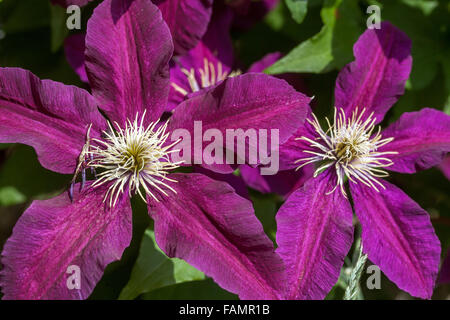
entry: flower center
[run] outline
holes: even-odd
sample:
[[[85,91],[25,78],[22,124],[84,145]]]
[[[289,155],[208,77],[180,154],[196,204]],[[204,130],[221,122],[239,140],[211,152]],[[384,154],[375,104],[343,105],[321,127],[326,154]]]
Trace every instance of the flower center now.
[[[345,177],[356,184],[359,181],[367,186],[379,191],[378,187],[385,188],[376,178],[389,176],[387,172],[381,169],[393,165],[393,161],[384,156],[391,154],[397,154],[397,152],[377,152],[378,148],[385,145],[393,140],[393,138],[388,138],[382,139],[381,130],[379,126],[377,133],[373,134],[376,119],[371,113],[364,121],[362,118],[365,112],[365,108],[359,113],[357,108],[353,113],[351,117],[347,118],[342,108],[339,113],[335,107],[334,122],[331,126],[329,119],[327,117],[328,131],[323,131],[315,115],[313,113],[313,120],[308,119],[318,136],[315,140],[304,136],[296,139],[307,141],[312,149],[303,151],[311,156],[299,159],[295,163],[303,163],[296,169],[298,169],[308,164],[318,162],[320,164],[314,173],[314,178],[323,170],[330,167],[334,167],[337,177],[337,184],[328,194],[334,192],[338,186],[345,197],[347,195],[344,188]]]
[[[182,162],[172,163],[170,159],[170,154],[179,150],[170,150],[178,141],[169,145],[165,144],[170,133],[166,133],[167,123],[158,127],[158,122],[153,122],[145,128],[143,124],[146,112],[138,122],[138,114],[133,122],[128,120],[124,129],[115,122],[116,130],[108,122],[109,130],[103,132],[105,140],[95,139],[97,146],[91,144],[88,154],[90,159],[86,166],[100,172],[91,186],[95,187],[105,184],[110,184],[104,198],[104,202],[108,200],[110,208],[115,205],[121,193],[128,191],[129,195],[138,194],[147,203],[141,189],[143,189],[147,195],[158,201],[152,191],[156,189],[165,195],[168,195],[164,189],[168,189],[176,193],[176,191],[165,182],[177,182],[167,177],[168,171],[177,168]]]
[[[188,81],[191,93],[199,91],[199,90],[216,84],[221,81],[225,80],[227,77],[231,77],[236,76],[241,74],[241,70],[237,70],[230,73],[228,71],[224,71],[222,63],[219,61],[216,66],[205,57],[203,61],[204,63],[203,68],[199,68],[196,70],[193,68],[188,69],[184,68],[181,68],[181,71],[185,74]],[[190,93],[175,83],[172,82],[171,84],[174,89],[180,93],[185,96]],[[196,71],[200,76],[196,76]]]

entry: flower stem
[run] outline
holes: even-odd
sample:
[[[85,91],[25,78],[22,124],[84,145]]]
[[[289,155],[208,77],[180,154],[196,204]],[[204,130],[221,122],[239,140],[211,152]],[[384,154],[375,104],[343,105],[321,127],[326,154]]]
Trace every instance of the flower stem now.
[[[350,274],[350,279],[349,277],[348,285],[345,291],[344,300],[362,300],[362,294],[360,285],[360,281],[365,264],[367,260],[367,255],[363,254],[363,249],[362,244],[360,239],[358,238],[355,251],[359,251],[357,260],[353,264],[353,268]]]

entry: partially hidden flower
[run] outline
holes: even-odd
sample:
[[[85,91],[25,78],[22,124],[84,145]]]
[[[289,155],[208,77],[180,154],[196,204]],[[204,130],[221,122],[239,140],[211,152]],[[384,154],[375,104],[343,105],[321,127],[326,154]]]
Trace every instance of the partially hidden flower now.
[[[89,296],[108,264],[121,258],[123,252],[130,243],[132,233],[130,197],[136,194],[143,198],[153,219],[157,244],[168,256],[181,258],[204,272],[225,289],[237,294],[243,299],[275,299],[283,297],[284,266],[254,213],[251,202],[237,195],[229,185],[198,173],[175,173],[174,168],[185,164],[171,161],[171,155],[177,149],[169,138],[178,127],[193,133],[193,121],[202,121],[204,128],[215,128],[224,134],[227,129],[279,128],[279,141],[284,144],[306,117],[309,98],[297,92],[284,81],[264,75],[249,74],[228,79],[177,106],[168,122],[162,123],[159,119],[166,109],[170,87],[169,64],[173,49],[171,36],[158,8],[148,0],[105,0],[95,10],[88,23],[85,57],[87,74],[92,92],[48,80],[41,80],[28,71],[16,68],[0,68],[0,143],[23,143],[33,146],[40,162],[46,169],[65,174],[75,174],[70,190],[52,199],[34,201],[18,221],[2,252],[0,285],[5,299],[84,299]],[[68,287],[68,270],[74,266],[80,269],[80,289]],[[76,183],[76,175],[81,175],[81,183]]]
[[[213,15],[207,31],[197,46],[183,55],[177,56],[171,64],[171,90],[169,96],[168,112],[185,99],[228,78],[244,73],[261,73],[267,68],[281,58],[281,53],[275,52],[267,54],[250,66],[245,72],[235,67],[238,63],[234,56],[230,33],[231,26],[234,16],[233,11],[225,6],[219,4],[214,7]],[[246,190],[242,187],[243,183],[252,188],[264,193],[273,192],[285,196],[302,185],[304,181],[312,175],[312,166],[307,166],[300,170],[289,170],[280,172],[274,175],[264,176],[260,174],[260,168],[244,165],[239,165],[241,181],[233,175],[222,175],[214,173],[208,173],[201,169],[202,172],[220,180],[227,181],[237,190],[241,190],[240,194],[245,196]],[[301,91],[305,91],[305,87],[300,77],[287,74],[277,76],[287,81]]]
[[[309,115],[308,121],[286,144],[280,147],[281,166],[300,167],[312,163],[317,165],[314,176],[305,183],[303,187],[292,193],[277,214],[277,251],[286,263],[289,287],[287,293],[287,298],[310,299],[322,299],[337,281],[343,261],[351,246],[353,238],[352,214],[354,210],[361,224],[363,249],[371,261],[380,267],[384,274],[400,288],[417,297],[431,298],[439,266],[441,247],[430,220],[429,214],[397,187],[381,178],[388,176],[386,170],[404,173],[413,173],[439,164],[450,149],[450,117],[442,112],[426,108],[416,112],[405,113],[395,122],[382,131],[376,125],[382,121],[386,113],[404,91],[404,85],[409,76],[412,64],[410,40],[406,35],[388,22],[382,22],[380,30],[366,30],[354,46],[355,61],[349,64],[340,72],[336,84],[334,117],[325,121],[325,130],[313,114]]]

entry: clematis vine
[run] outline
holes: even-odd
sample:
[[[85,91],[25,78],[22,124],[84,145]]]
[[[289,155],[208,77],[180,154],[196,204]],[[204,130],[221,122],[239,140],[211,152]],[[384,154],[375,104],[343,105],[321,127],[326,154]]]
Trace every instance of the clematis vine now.
[[[288,288],[286,297],[294,299],[323,299],[337,281],[343,261],[351,246],[353,237],[352,215],[354,210],[361,224],[363,251],[398,287],[417,297],[430,298],[438,272],[441,248],[432,226],[428,213],[396,186],[383,179],[388,176],[387,170],[403,173],[413,173],[439,164],[450,149],[450,117],[440,111],[425,108],[417,112],[406,113],[382,131],[378,126],[389,109],[403,92],[405,83],[409,76],[412,64],[410,40],[406,35],[388,22],[382,22],[380,30],[366,30],[354,46],[355,61],[347,65],[338,75],[335,92],[335,107],[332,119],[325,119],[326,127],[311,113],[306,124],[284,145],[280,147],[280,157],[287,167],[301,167],[311,163],[316,165],[315,173],[303,186],[290,195],[277,214],[277,251],[286,263]]]
[[[284,265],[254,214],[251,202],[237,195],[229,185],[198,173],[176,173],[177,168],[185,163],[171,161],[171,154],[177,151],[176,141],[170,141],[171,133],[180,128],[191,131],[194,121],[202,121],[204,127],[215,128],[221,132],[236,128],[279,128],[279,140],[283,144],[305,120],[310,99],[292,88],[285,81],[261,74],[247,74],[228,79],[184,101],[174,109],[168,122],[161,122],[160,117],[166,109],[170,87],[169,64],[173,50],[171,34],[158,8],[149,0],[105,0],[95,10],[88,23],[85,47],[86,72],[92,92],[48,80],[41,80],[28,71],[16,68],[0,68],[0,143],[23,143],[33,146],[40,162],[46,168],[63,174],[75,174],[69,191],[51,199],[34,201],[18,221],[2,252],[0,285],[5,299],[84,299],[89,296],[108,264],[119,259],[131,240],[131,215],[130,197],[136,194],[147,202],[149,213],[153,219],[157,244],[168,256],[182,258],[211,277],[223,288],[239,295],[240,299],[276,299],[284,297]],[[80,267],[81,289],[68,289],[66,270],[72,266]],[[76,182],[76,176],[81,176],[81,182]]]

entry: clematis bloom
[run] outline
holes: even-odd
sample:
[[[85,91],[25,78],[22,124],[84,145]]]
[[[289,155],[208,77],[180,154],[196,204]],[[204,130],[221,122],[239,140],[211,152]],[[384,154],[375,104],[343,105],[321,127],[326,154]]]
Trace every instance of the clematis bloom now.
[[[413,173],[439,164],[450,149],[450,117],[440,111],[425,108],[418,112],[405,113],[395,122],[382,131],[375,126],[382,121],[386,113],[404,91],[404,85],[409,76],[412,64],[410,40],[406,35],[388,22],[382,22],[380,30],[366,30],[354,46],[355,61],[346,66],[340,73],[336,81],[334,119],[326,121],[327,127],[323,130],[317,118],[311,113],[306,124],[280,149],[280,157],[287,166],[296,167],[312,163],[317,165],[314,176],[305,183],[303,187],[292,193],[277,214],[277,251],[286,263],[289,286],[286,297],[300,299],[322,299],[337,281],[343,261],[351,246],[353,237],[352,215],[354,210],[361,224],[364,253],[400,288],[417,297],[430,299],[438,271],[441,248],[427,212],[397,187],[381,178],[388,176],[387,170],[403,173]],[[349,199],[351,194],[353,209]]]
[[[306,117],[309,98],[297,92],[284,81],[264,75],[250,74],[229,79],[182,103],[175,109],[167,124],[158,120],[166,108],[169,91],[169,63],[173,50],[172,38],[158,8],[149,0],[105,0],[95,10],[88,23],[86,42],[86,71],[92,92],[48,80],[41,80],[28,71],[16,68],[0,68],[0,143],[26,143],[35,149],[41,164],[46,168],[60,173],[82,175],[81,184],[73,180],[72,189],[52,199],[34,201],[18,221],[2,252],[1,288],[5,299],[86,299],[92,291],[109,263],[120,258],[131,239],[131,218],[130,196],[138,194],[147,202],[150,215],[153,219],[157,244],[168,256],[182,258],[214,279],[219,285],[245,299],[276,299],[282,297],[284,278],[284,266],[254,213],[250,202],[238,196],[229,185],[197,173],[190,174],[172,172],[182,163],[172,162],[170,155],[177,147],[167,140],[171,133],[178,128],[192,131],[193,121],[202,121],[204,127],[215,128],[224,133],[226,129],[278,127],[281,144],[287,140]],[[67,287],[67,269],[78,265],[81,277],[79,290]],[[89,181],[89,168],[96,172]],[[109,120],[100,113],[99,107]]]

